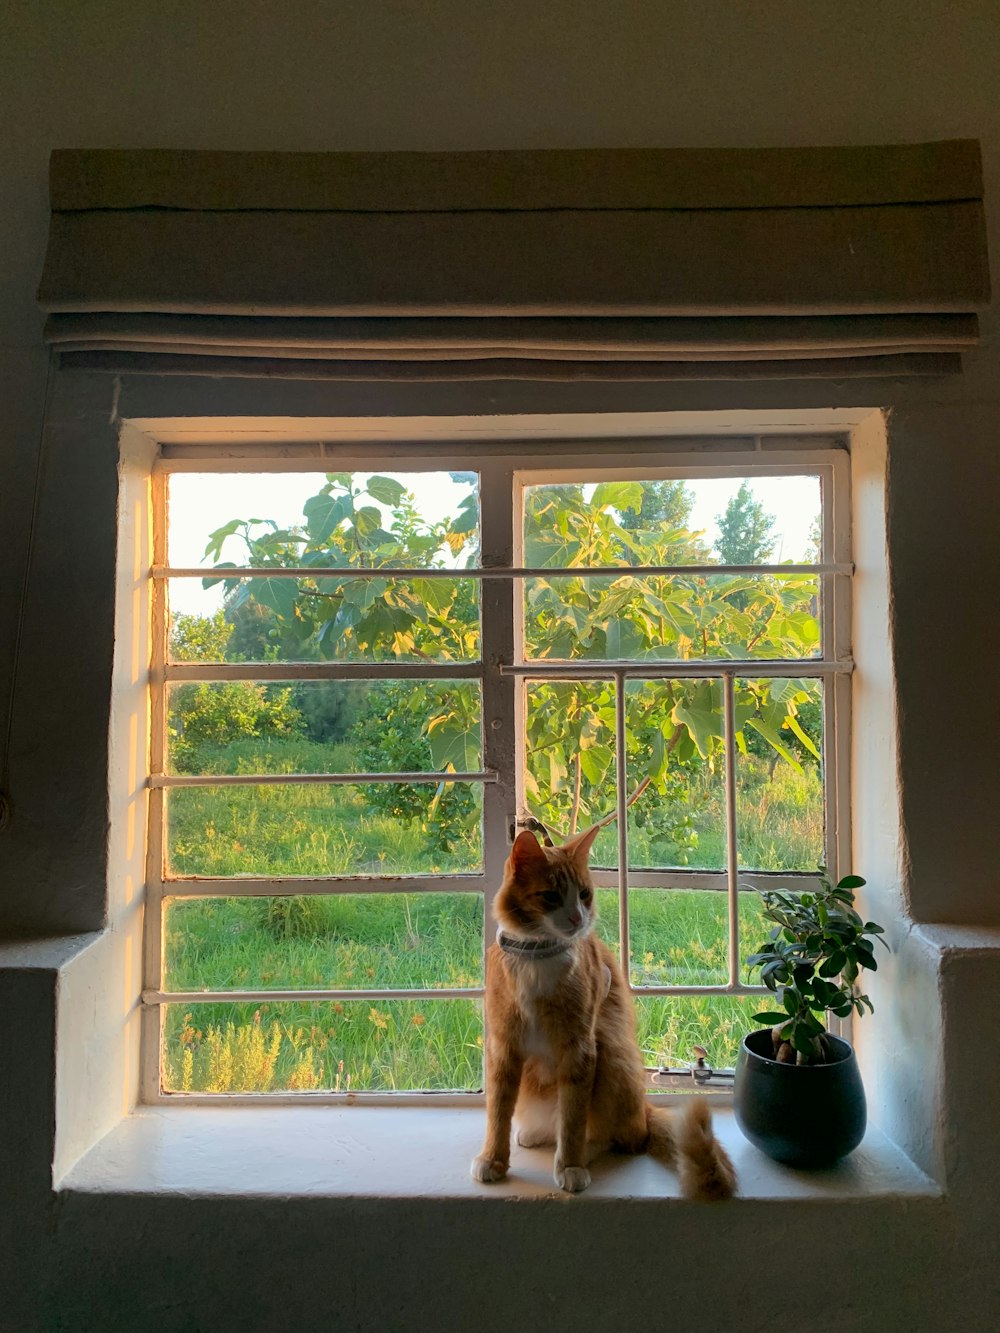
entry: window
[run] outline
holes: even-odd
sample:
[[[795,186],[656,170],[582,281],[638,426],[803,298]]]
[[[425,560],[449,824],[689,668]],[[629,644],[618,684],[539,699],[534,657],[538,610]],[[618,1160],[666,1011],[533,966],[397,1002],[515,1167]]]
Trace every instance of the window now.
[[[700,1045],[716,1067],[729,1065],[759,994],[740,961],[757,941],[756,882],[803,888],[845,856],[850,614],[846,451],[829,438],[811,440],[701,441],[687,453],[661,441],[532,446],[495,443],[477,447],[475,468],[454,447],[387,446],[379,458],[345,445],[234,446],[222,458],[200,445],[162,445],[154,480],[152,722],[145,999],[147,1098],[179,1094],[468,1094],[481,1088],[483,954],[492,934],[490,907],[517,824],[564,835],[606,819],[593,856],[604,937],[626,957],[649,1067],[685,1063]]]

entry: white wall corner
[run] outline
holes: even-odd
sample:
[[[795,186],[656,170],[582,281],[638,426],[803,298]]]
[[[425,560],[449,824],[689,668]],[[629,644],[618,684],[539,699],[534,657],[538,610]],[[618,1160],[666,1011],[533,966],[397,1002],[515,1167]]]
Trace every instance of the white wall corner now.
[[[939,960],[925,942],[913,939],[905,892],[905,850],[902,845],[897,759],[897,724],[888,567],[886,511],[887,434],[885,413],[878,410],[856,425],[851,436],[852,509],[852,552],[855,565],[852,640],[855,663],[852,696],[852,869],[868,881],[858,905],[866,917],[884,926],[891,953],[877,947],[878,972],[865,976],[865,987],[875,1004],[875,1014],[855,1021],[855,1040],[862,1064],[871,1118],[926,1172],[940,1181],[944,1169],[942,1123],[943,1063],[940,1057],[941,1007]]]

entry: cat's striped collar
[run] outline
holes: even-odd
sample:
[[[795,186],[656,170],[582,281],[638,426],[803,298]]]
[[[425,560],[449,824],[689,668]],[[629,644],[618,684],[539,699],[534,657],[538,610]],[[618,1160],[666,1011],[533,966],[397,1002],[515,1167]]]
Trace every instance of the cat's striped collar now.
[[[501,951],[515,956],[538,961],[554,958],[566,953],[571,949],[572,940],[544,939],[522,939],[505,933],[501,927],[497,928],[496,941]]]

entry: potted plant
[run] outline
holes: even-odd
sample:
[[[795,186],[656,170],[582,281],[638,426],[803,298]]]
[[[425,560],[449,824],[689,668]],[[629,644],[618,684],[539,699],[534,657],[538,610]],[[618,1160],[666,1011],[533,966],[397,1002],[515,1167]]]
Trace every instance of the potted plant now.
[[[849,1042],[828,1032],[823,1018],[830,1011],[839,1018],[874,1010],[870,999],[857,985],[863,970],[877,970],[873,940],[884,934],[882,926],[863,920],[854,908],[854,890],[866,884],[862,878],[851,874],[834,886],[822,866],[818,891],[796,894],[775,890],[762,891],[765,915],[775,923],[765,945],[748,959],[749,970],[760,968],[761,981],[780,998],[781,1010],[760,1012],[753,1018],[769,1026],[746,1035],[738,1056],[734,1093],[736,1121],[748,1139],[772,1158],[796,1167],[828,1166],[858,1146],[866,1127],[866,1103],[855,1054]]]

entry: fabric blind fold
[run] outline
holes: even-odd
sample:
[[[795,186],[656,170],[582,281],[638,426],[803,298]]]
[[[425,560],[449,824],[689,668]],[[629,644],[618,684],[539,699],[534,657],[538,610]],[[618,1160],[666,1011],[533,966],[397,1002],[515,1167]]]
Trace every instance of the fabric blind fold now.
[[[220,373],[273,373],[357,379],[549,378],[610,380],[836,374],[937,373],[958,368],[958,353],[977,339],[975,311],[989,296],[978,145],[956,142],[881,147],[737,150],[606,150],[462,153],[298,154],[139,151],[56,152],[52,160],[52,223],[39,300],[49,313],[47,336],[67,364]]]

